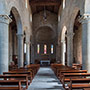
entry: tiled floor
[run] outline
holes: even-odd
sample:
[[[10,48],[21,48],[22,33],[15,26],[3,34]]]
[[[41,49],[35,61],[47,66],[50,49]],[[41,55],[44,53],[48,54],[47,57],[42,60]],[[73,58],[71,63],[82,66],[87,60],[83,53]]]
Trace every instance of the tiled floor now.
[[[62,85],[57,78],[51,68],[47,67],[41,67],[36,75],[33,80],[31,84],[28,89],[29,90],[64,90],[64,87],[63,89]]]

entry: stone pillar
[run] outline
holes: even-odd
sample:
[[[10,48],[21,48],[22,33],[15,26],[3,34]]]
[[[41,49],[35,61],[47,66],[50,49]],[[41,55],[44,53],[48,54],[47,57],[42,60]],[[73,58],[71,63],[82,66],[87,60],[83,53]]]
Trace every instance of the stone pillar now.
[[[30,63],[30,43],[28,42],[26,42],[26,64],[29,65]]]
[[[7,15],[0,15],[0,74],[3,74],[3,72],[8,72],[9,56],[9,37],[8,39],[9,35],[8,37],[9,31],[8,33],[9,29],[8,31],[9,26],[8,28],[10,19]]]
[[[56,48],[56,62],[58,63],[62,62],[60,60],[60,44],[58,44]]]
[[[24,65],[24,59],[23,61],[24,57],[24,55],[23,48],[24,50],[23,41],[23,37],[24,39],[23,34],[18,34],[18,68],[25,66]]]
[[[83,15],[82,19],[81,17],[82,25],[82,68],[88,70],[89,74],[90,72],[90,14],[87,15],[86,13],[85,15]]]
[[[62,47],[61,45],[62,51],[61,49],[62,53],[60,54],[62,54],[61,58],[61,62],[64,66],[65,64],[65,55],[66,49],[66,45],[65,41],[61,41],[61,43]]]
[[[35,49],[34,44],[31,44],[31,63],[34,64],[35,58],[34,59],[35,54],[34,51]]]
[[[72,32],[68,32],[67,35],[67,65],[71,67],[72,67],[73,59],[73,37],[74,33]]]

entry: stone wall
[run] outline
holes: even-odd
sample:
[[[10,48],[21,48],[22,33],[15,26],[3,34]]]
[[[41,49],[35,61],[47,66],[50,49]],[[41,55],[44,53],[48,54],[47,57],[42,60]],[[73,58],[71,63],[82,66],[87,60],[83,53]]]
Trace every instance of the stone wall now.
[[[37,59],[40,60],[45,56],[44,53],[44,44],[48,45],[47,46],[47,54],[50,56],[48,56],[50,60],[52,59],[56,59],[56,51],[57,37],[57,29],[58,17],[57,19],[58,15],[53,13],[49,11],[46,11],[46,14],[47,18],[45,22],[44,16],[44,12],[42,11],[33,15],[33,28],[34,42],[34,50],[35,58],[33,59]],[[37,44],[40,44],[40,54],[37,54]],[[54,46],[54,54],[51,54],[51,44],[55,45]],[[38,39],[39,36],[39,41]]]
[[[61,42],[61,38],[63,31],[63,27],[66,26],[68,35],[67,35],[69,38],[69,35],[73,35],[73,32],[75,19],[79,11],[80,11],[81,16],[85,11],[84,8],[85,10],[85,1],[83,0],[66,0],[66,5],[64,9],[63,9],[61,5],[60,9],[61,7],[62,9],[62,11],[61,10],[61,9],[58,11],[60,11],[62,12],[61,13],[59,12],[59,14],[58,16],[61,17],[59,22],[58,25],[58,34],[59,32],[58,37],[58,41],[59,45]],[[72,56],[70,54],[73,53],[73,48],[71,49],[72,51],[69,51],[69,48],[68,47],[72,48],[70,47],[72,46],[68,45],[67,50],[68,50],[67,53],[68,53],[67,55],[67,58],[69,57],[70,58],[68,60],[71,58],[72,58],[71,61],[73,58],[73,56],[71,57]],[[79,60],[83,59],[81,57],[81,52],[80,48],[81,50],[81,45],[77,48],[79,48],[79,51],[76,51],[79,53],[77,59]],[[78,42],[78,45],[82,43],[79,43],[80,40],[78,40],[77,44]],[[56,57],[60,57],[62,54],[59,56],[59,55]],[[74,42],[68,41],[72,43]],[[77,62],[82,63],[80,61]],[[68,52],[72,52],[70,53],[69,53]],[[69,56],[68,55],[70,55],[71,56]],[[79,57],[80,55],[80,59]],[[61,52],[61,49],[60,50]]]
[[[82,26],[80,26],[78,30],[75,30],[74,39],[74,54],[75,62],[81,64],[82,64]]]
[[[1,5],[0,5],[0,13],[1,15],[4,15],[4,14],[8,16],[10,15],[10,12],[12,10],[12,8],[16,8],[17,11],[20,16],[21,22],[22,23],[22,30],[23,32],[20,33],[23,33],[25,30],[26,34],[28,34],[28,35],[26,35],[29,39],[30,40],[30,36],[32,31],[32,28],[31,28],[31,23],[32,22],[31,19],[32,17],[31,16],[32,16],[31,10],[29,5],[29,1],[27,5],[29,6],[26,8],[26,0],[2,0],[0,1]],[[15,17],[18,18],[18,17]],[[17,16],[17,15],[16,15]]]

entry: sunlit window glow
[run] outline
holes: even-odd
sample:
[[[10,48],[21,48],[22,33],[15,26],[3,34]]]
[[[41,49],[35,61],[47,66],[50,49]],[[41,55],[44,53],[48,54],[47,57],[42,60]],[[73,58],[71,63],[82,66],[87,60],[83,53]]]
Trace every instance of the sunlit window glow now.
[[[63,0],[63,10],[65,8],[66,0]]]
[[[28,0],[26,0],[26,8],[28,8]]]
[[[54,48],[52,44],[51,46],[51,54],[53,54],[53,48]]]
[[[44,45],[44,54],[47,54],[47,45]]]
[[[40,51],[40,44],[38,44],[37,47],[37,52],[39,55]]]
[[[26,53],[26,43],[24,43],[24,53]]]

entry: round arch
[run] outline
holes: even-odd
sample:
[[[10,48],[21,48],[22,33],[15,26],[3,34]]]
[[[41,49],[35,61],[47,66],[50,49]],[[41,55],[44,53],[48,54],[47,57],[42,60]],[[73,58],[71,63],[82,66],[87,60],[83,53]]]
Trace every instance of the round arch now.
[[[17,34],[16,32],[17,38],[17,52],[18,60],[17,58],[18,66],[19,67],[23,67],[23,59],[24,61],[23,56],[23,40],[24,42],[23,38],[23,34],[24,36],[23,30],[21,18],[18,10],[16,9],[18,8],[12,7],[10,12],[12,12],[12,13],[11,15],[10,13],[12,19],[12,14],[13,14],[14,19],[15,18],[17,29]]]
[[[38,29],[35,33],[35,37],[36,35],[37,40],[45,41],[49,40],[48,41],[52,40],[51,41],[55,38],[56,35],[52,29],[53,28],[51,28],[47,26],[45,26],[38,28]]]
[[[80,10],[80,9],[76,7],[73,11],[71,15],[71,19],[69,24],[70,26],[68,27],[74,27],[74,23],[78,13]],[[71,31],[72,29],[73,28],[69,29],[70,31],[67,32],[73,32]]]
[[[37,33],[39,29],[43,27],[47,27],[51,29],[51,31],[52,29],[55,34],[55,31],[51,25],[50,24],[48,25],[40,25],[37,29],[36,27],[35,33]]]
[[[23,34],[22,23],[20,15],[18,11],[15,7],[12,7],[11,10],[15,18],[17,26],[17,34]]]

